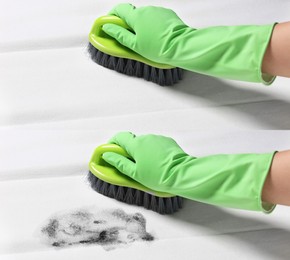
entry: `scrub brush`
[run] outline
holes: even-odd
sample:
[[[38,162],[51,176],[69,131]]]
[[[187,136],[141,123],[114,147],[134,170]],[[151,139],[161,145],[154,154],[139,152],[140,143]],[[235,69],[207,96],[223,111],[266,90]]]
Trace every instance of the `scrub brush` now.
[[[96,148],[89,163],[89,172],[87,177],[90,185],[94,190],[104,195],[122,202],[129,204],[141,206],[159,213],[162,214],[171,214],[179,210],[182,206],[183,198],[167,193],[155,191],[146,187],[120,172],[115,168],[107,163],[102,158],[103,153],[108,152],[114,152],[127,157],[130,158],[124,149],[117,145],[113,144],[105,144]]]
[[[183,70],[180,68],[173,67],[169,65],[157,63],[149,60],[143,57],[121,44],[102,30],[102,25],[109,23],[113,23],[129,30],[131,30],[123,20],[116,16],[109,15],[100,17],[95,21],[89,35],[88,53],[90,54],[92,60],[100,65],[105,67],[130,76],[143,77],[145,80],[154,82],[162,86],[170,86],[182,79],[182,74]]]

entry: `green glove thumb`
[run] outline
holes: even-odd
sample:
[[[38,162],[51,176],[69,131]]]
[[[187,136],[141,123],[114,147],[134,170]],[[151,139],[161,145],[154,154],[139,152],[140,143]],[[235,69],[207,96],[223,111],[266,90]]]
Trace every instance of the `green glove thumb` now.
[[[136,169],[135,163],[129,159],[123,156],[113,152],[105,152],[102,156],[102,157],[105,161],[113,166],[122,173],[134,179],[135,175]]]
[[[105,32],[109,35],[114,38],[121,44],[133,50],[134,50],[135,42],[135,36],[133,33],[126,29],[120,26],[113,24],[104,24],[102,28],[104,32]]]

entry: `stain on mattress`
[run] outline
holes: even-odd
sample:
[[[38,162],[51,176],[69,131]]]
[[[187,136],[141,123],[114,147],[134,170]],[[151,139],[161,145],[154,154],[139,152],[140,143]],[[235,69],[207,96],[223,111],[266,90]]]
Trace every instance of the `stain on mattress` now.
[[[41,228],[41,235],[45,243],[58,248],[76,245],[90,245],[94,244],[103,246],[105,250],[110,250],[129,245],[136,241],[154,241],[154,236],[146,231],[146,220],[141,213],[128,214],[124,211],[120,209],[102,211],[98,210],[82,209],[81,210],[69,211],[56,214],[47,220],[45,224]]]

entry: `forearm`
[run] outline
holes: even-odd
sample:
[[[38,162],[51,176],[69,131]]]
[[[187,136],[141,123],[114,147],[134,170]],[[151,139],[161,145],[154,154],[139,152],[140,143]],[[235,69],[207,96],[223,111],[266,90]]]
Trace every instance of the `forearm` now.
[[[272,36],[267,49],[263,61],[262,68],[262,72],[270,75],[277,76],[290,77],[290,21],[288,22],[280,23],[276,25],[273,31]]]
[[[271,167],[265,182],[262,195],[263,201],[275,204],[278,204],[290,206],[290,150],[286,150],[288,151],[277,152],[274,157],[272,163]]]

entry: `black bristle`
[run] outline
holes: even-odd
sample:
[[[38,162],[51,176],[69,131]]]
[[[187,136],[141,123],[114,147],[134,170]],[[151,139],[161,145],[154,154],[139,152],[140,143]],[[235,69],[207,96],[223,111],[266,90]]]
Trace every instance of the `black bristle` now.
[[[96,186],[96,190],[99,192],[101,192],[102,183],[104,183],[99,179],[98,179],[95,184]]]
[[[158,76],[157,71],[158,69],[154,67],[151,67],[150,79],[149,80],[153,82],[158,84]]]
[[[143,200],[143,205],[146,209],[150,209],[150,195],[148,193],[144,193]]]
[[[156,197],[156,196],[151,195],[150,208],[151,209],[156,212],[158,212],[158,203]]]
[[[141,62],[129,59],[121,58],[112,56],[104,53],[97,49],[90,43],[87,48],[91,58],[93,61],[102,66],[130,76],[143,77],[145,80],[154,82],[162,86],[170,86],[176,83],[182,79],[182,74],[183,70],[179,68],[167,69],[161,69],[150,66]]]
[[[124,202],[126,202],[128,204],[134,204],[134,190],[132,188],[128,188],[124,198]]]
[[[108,194],[107,196],[111,198],[115,198],[117,193],[117,186],[113,185],[109,185],[109,189]]]
[[[110,56],[108,62],[108,68],[114,70],[114,68],[115,68],[117,64],[117,60],[116,57],[112,56]]]
[[[131,188],[114,185],[101,180],[94,175],[93,173],[89,172],[87,178],[91,187],[96,191],[108,197],[113,198],[117,200],[125,203],[139,206],[143,206],[144,208],[149,209],[156,212],[160,214],[171,214],[179,210],[182,206],[183,198],[177,196],[166,198],[159,197],[142,191]]]
[[[177,197],[174,197],[173,200],[173,209],[174,211],[178,210],[179,206],[178,204],[178,200]]]
[[[101,63],[103,55],[103,53],[99,51],[97,51],[96,54],[94,61],[101,65],[103,65]]]
[[[104,53],[103,52],[102,58],[100,62],[101,65],[107,68],[108,68],[109,59],[109,55],[108,55]]]
[[[142,206],[144,202],[143,197],[143,192],[139,190],[136,190],[135,193],[135,199],[134,203],[135,202],[134,204],[138,206]]]
[[[140,62],[136,62],[135,67],[135,75],[133,76],[140,77],[138,78],[143,77],[144,64]]]
[[[88,182],[92,188],[95,188],[97,179],[93,174],[88,174],[87,176]]]
[[[166,200],[165,203],[166,213],[169,214],[172,212],[174,212],[173,209],[172,200]]]
[[[158,209],[161,214],[165,214],[166,210],[165,203],[164,204],[164,199],[160,197],[158,197],[158,203],[159,209]]]
[[[106,196],[108,196],[109,188],[110,183],[109,185],[108,183],[103,181],[101,186],[100,189],[100,193],[101,193]]]
[[[170,70],[166,70],[165,73],[165,77],[166,85],[172,85],[174,84],[173,80],[172,69]]]
[[[122,73],[124,73],[125,64],[125,60],[122,58],[118,58],[116,67],[115,68],[116,71]]]
[[[143,78],[148,81],[150,80],[150,66],[146,64],[144,64],[143,69]]]
[[[183,198],[179,197],[178,198],[178,207],[181,208],[183,207]]]
[[[174,84],[175,83],[179,81],[179,76],[178,72],[176,68],[174,68],[173,70],[172,68],[173,80]]]
[[[116,197],[115,198],[120,201],[124,201],[125,197],[126,188],[124,187],[120,187],[122,186],[118,187],[116,194]]]
[[[176,68],[178,73],[178,79],[181,80],[182,80],[183,76],[183,70],[179,68]]]
[[[158,71],[158,83],[160,86],[164,86],[166,83],[164,71],[165,70],[161,69]]]
[[[135,74],[135,67],[134,69],[135,62],[132,60],[127,60],[127,61],[126,65],[124,69],[124,73],[127,75],[132,76]]]

